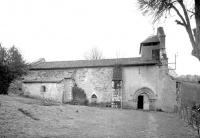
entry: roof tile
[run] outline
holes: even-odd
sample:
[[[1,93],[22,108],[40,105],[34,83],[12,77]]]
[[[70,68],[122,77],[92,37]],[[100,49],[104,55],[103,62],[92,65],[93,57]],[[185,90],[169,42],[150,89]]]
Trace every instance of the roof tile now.
[[[67,61],[59,61],[47,62],[43,62],[35,66],[33,66],[29,69],[32,70],[50,69],[58,69],[75,68],[92,67],[105,67],[118,65],[127,66],[145,65],[154,65],[158,63],[155,61],[149,60],[151,61],[144,61],[139,57],[136,58],[126,58],[110,59],[92,60],[85,60]]]
[[[156,35],[151,35],[153,36],[149,36],[148,38],[141,42],[141,44],[155,42],[160,42],[158,36]]]

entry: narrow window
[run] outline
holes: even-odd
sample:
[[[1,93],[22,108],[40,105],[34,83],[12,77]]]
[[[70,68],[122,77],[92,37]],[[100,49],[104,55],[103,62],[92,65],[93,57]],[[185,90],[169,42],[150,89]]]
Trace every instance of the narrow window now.
[[[42,85],[41,88],[41,92],[46,92],[46,86]]]

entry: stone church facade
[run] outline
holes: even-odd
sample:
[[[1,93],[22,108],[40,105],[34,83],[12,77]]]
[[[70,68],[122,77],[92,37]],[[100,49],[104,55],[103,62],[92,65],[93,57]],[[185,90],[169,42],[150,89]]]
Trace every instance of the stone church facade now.
[[[162,110],[171,112],[176,104],[176,82],[168,75],[168,62],[167,55],[165,51],[165,35],[162,27],[157,29],[157,35],[151,36],[149,37],[140,44],[140,51],[141,57],[133,58],[104,59],[98,60],[88,60],[66,61],[46,62],[42,62],[31,67],[29,73],[24,77],[23,86],[24,95],[33,95],[56,100],[64,103],[72,100],[72,89],[75,84],[86,92],[87,99],[91,102],[94,100],[99,103],[104,102],[112,103],[113,108],[118,103],[123,108],[150,110],[162,109]]]

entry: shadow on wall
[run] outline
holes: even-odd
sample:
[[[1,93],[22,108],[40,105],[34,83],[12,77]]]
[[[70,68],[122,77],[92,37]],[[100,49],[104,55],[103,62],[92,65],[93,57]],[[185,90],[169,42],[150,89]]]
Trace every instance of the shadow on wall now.
[[[89,100],[88,102],[86,94],[84,91],[84,90],[78,87],[76,83],[72,89],[72,97],[73,99],[69,102],[70,104],[81,105],[88,105]]]

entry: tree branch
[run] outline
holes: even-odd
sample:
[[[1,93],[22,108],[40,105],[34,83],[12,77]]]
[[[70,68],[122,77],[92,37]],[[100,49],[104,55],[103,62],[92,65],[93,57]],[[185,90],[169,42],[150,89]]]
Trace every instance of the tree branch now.
[[[196,47],[196,43],[193,36],[190,22],[187,11],[183,3],[183,1],[179,1],[178,3],[179,3],[183,10],[184,14],[187,24],[185,27],[188,33],[190,40],[192,44],[193,49],[196,49],[197,45]]]
[[[194,36],[197,41],[197,37],[196,28],[194,28],[193,31]]]
[[[184,23],[180,22],[182,21],[176,20],[174,21],[179,25],[185,26]]]
[[[195,14],[196,14],[196,13],[190,10],[187,10],[187,11],[192,13]]]
[[[180,13],[178,9],[172,4],[170,6],[173,8],[181,19],[184,26],[185,26],[186,28],[187,24],[185,20],[181,14]]]

